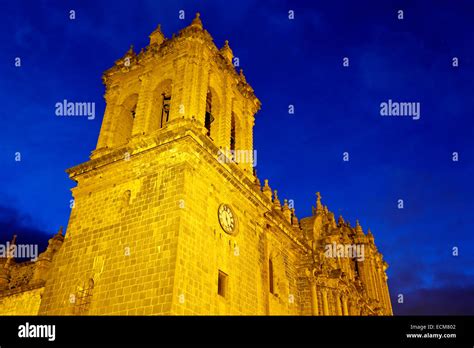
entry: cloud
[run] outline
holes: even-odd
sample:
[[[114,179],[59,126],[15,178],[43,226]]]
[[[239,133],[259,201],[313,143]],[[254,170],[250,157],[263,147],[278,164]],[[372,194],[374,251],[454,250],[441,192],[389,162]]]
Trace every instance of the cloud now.
[[[389,283],[393,310],[395,315],[474,315],[474,304],[472,301],[472,295],[474,292],[474,277],[470,273],[470,269],[453,271],[449,268],[445,269],[439,269],[431,272],[430,276],[432,280],[431,284],[423,285],[423,279],[430,271],[430,267],[419,262],[415,263],[410,267],[404,267],[399,273],[397,278],[391,283]],[[398,303],[398,295],[403,294],[404,303]],[[408,268],[412,268],[411,272]]]
[[[404,303],[400,304],[397,301],[397,294],[392,294],[392,304],[394,315],[474,315],[474,304],[471,297],[474,293],[474,284],[467,287],[455,286],[448,286],[440,288],[430,289],[420,289],[404,294]]]
[[[26,244],[38,244],[38,250],[41,252],[47,247],[48,239],[52,237],[50,233],[43,230],[35,225],[31,217],[27,214],[23,214],[14,208],[3,205],[0,205],[0,243],[4,244],[12,239],[13,235],[17,234],[17,243]]]

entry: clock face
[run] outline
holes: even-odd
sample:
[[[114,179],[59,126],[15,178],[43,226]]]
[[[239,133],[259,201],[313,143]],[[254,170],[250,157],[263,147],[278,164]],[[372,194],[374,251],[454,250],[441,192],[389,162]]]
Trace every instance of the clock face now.
[[[234,214],[232,210],[229,206],[225,204],[221,204],[219,207],[218,212],[218,216],[220,224],[222,228],[226,233],[231,234],[235,234],[236,230],[236,219]]]

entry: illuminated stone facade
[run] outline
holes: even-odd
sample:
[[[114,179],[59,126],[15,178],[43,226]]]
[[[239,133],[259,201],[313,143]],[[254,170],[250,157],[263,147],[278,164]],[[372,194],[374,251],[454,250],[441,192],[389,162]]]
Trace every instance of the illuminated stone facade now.
[[[387,267],[376,247],[371,233],[364,234],[360,225],[352,227],[341,218],[336,222],[333,214],[323,205],[318,193],[312,216],[299,220],[286,200],[282,203],[265,179],[263,188],[253,169],[253,125],[260,103],[241,71],[237,74],[232,63],[233,54],[227,42],[219,50],[197,16],[192,23],[171,39],[166,39],[158,27],[150,36],[150,45],[137,54],[131,49],[104,74],[106,108],[97,146],[89,161],[68,170],[69,175],[78,185],[73,189],[74,205],[65,237],[59,232],[50,242],[48,249],[36,262],[25,265],[3,260],[0,276],[0,314],[79,315],[392,315],[385,271]],[[363,260],[337,253],[330,255],[327,245],[340,246],[363,246]],[[15,277],[14,268],[33,268],[20,286],[12,288]]]

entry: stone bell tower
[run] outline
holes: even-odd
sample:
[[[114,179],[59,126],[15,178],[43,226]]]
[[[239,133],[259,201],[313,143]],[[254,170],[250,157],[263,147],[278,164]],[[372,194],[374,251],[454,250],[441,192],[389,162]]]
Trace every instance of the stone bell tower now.
[[[251,287],[257,283],[252,264],[247,258],[230,256],[228,248],[255,242],[255,231],[246,229],[257,216],[243,193],[256,182],[252,169],[254,116],[261,106],[242,72],[236,72],[232,63],[233,53],[227,41],[219,50],[197,14],[191,24],[169,39],[165,38],[159,27],[151,33],[149,45],[137,53],[131,48],[104,75],[106,108],[97,145],[89,160],[66,171],[77,184],[72,190],[74,203],[63,245],[56,255],[44,293],[39,315],[162,314],[251,313],[259,295]],[[223,233],[216,214],[223,202],[233,207],[234,219],[239,222],[239,235]],[[249,154],[247,158],[233,156],[240,151]],[[257,254],[249,248],[247,257],[256,258]],[[239,289],[238,283],[248,286],[248,290]],[[256,301],[243,302],[250,297]]]
[[[93,152],[92,159],[98,158],[128,144],[133,144],[141,138],[164,130],[171,122],[183,119],[194,120],[217,147],[223,150],[246,150],[251,154],[253,149],[253,136],[254,114],[258,111],[260,104],[251,87],[247,83],[242,71],[237,75],[232,63],[233,53],[227,41],[220,50],[216,48],[211,36],[203,27],[198,13],[190,25],[183,29],[177,37],[166,40],[159,25],[151,34],[149,46],[138,54],[133,51],[133,47],[104,74],[107,106],[96,150]],[[251,174],[252,160],[242,162],[240,167]]]

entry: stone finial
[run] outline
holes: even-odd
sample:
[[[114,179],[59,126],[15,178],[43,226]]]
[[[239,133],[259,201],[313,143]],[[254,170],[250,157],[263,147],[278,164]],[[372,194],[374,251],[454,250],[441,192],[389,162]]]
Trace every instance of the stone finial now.
[[[55,241],[58,241],[62,243],[64,240],[63,230],[63,226],[60,226],[60,228],[56,234],[52,239]]]
[[[17,235],[15,233],[15,236],[14,234],[10,243],[10,247],[16,246]],[[11,254],[10,256],[6,256],[11,258],[13,257]]]
[[[150,45],[154,45],[155,44],[160,45],[165,39],[165,37],[161,30],[161,25],[159,24],[155,30],[149,35],[150,41]]]
[[[134,46],[135,45],[131,44],[129,49],[126,53],[126,55],[132,56],[136,55],[136,54],[134,50]]]
[[[298,219],[295,213],[295,208],[292,208],[291,211],[292,215],[291,222],[293,226],[297,226],[298,224]]]
[[[339,227],[344,225],[345,223],[344,219],[343,218],[341,214],[338,219],[338,225]]]
[[[243,81],[244,82],[246,83],[247,82],[245,76],[243,72],[243,69],[240,69],[239,75],[240,77]]]
[[[316,192],[317,199],[316,204],[316,213],[322,213],[324,210],[324,208],[321,202],[321,197],[322,199],[320,192]]]
[[[337,225],[336,224],[334,213],[330,212],[329,211],[328,216],[330,225],[334,228],[336,228]]]
[[[292,213],[290,209],[288,204],[288,200],[286,199],[284,199],[284,204],[282,208],[282,212],[288,222],[291,224],[291,221]]]
[[[233,57],[233,53],[229,45],[229,44],[228,40],[225,40],[224,46],[220,49],[220,53],[230,62],[232,62]]]
[[[273,202],[274,208],[281,209],[281,203],[278,197],[278,193],[277,190],[274,190],[274,198]]]
[[[369,227],[367,230],[367,236],[370,242],[371,240],[372,244],[374,241],[374,237]]]
[[[271,202],[272,200],[272,191],[269,185],[268,180],[269,179],[265,179],[264,182],[263,193]]]
[[[255,185],[260,189],[261,185],[261,183],[258,177],[257,172],[257,170],[254,166],[253,171],[253,175],[255,179],[254,180]]]
[[[203,27],[202,22],[200,18],[200,14],[201,13],[197,12],[195,17],[190,25],[190,27],[194,27],[196,28],[203,29]]]
[[[258,177],[255,177],[254,182],[255,185],[258,189],[259,191],[261,187],[261,183]]]
[[[356,234],[360,234],[358,235],[362,234],[363,236],[363,231],[361,225],[359,224],[359,220],[356,220],[356,224],[355,228]]]

